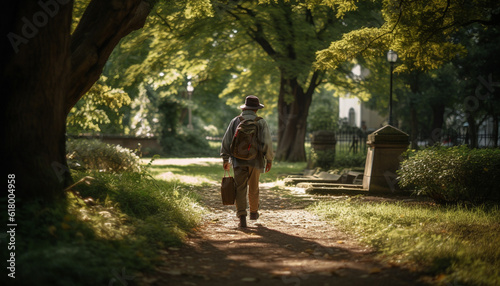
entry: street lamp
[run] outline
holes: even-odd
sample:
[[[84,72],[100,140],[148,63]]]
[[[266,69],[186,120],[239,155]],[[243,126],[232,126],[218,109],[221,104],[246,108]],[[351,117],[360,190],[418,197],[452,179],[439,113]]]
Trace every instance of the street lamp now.
[[[193,129],[192,121],[191,98],[194,88],[191,84],[191,82],[189,81],[187,86],[188,102],[188,129]]]
[[[389,109],[389,125],[393,125],[392,110],[392,96],[393,74],[394,64],[397,60],[398,55],[397,54],[395,51],[391,50],[389,50],[387,54],[387,59],[390,64],[390,90]]]

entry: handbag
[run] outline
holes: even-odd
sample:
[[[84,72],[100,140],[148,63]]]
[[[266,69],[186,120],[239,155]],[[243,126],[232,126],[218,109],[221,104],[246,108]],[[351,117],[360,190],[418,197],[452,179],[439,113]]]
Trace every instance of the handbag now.
[[[225,170],[224,177],[222,178],[221,189],[221,196],[223,205],[234,205],[235,201],[236,193],[236,184],[234,179],[231,175],[230,172]],[[226,173],[228,173],[228,176],[226,176]]]

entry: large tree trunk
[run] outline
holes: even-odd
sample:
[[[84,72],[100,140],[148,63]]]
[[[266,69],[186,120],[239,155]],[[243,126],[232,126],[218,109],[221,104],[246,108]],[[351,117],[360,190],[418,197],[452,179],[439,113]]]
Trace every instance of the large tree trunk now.
[[[73,1],[62,0],[44,1],[7,1],[2,10],[3,53],[1,59],[2,77],[1,81],[5,102],[4,108],[6,131],[4,154],[8,174],[15,174],[17,199],[51,201],[63,197],[63,189],[72,181],[65,159],[65,135],[66,117],[70,109],[88,90],[98,78],[109,55],[120,39],[135,29],[141,28],[149,12],[149,4],[140,0],[116,1],[91,1],[76,31],[70,36]]]
[[[307,126],[307,120],[309,108],[312,100],[312,95],[314,88],[310,88],[305,92],[295,79],[289,80],[282,77],[281,82],[278,106],[279,115],[278,116],[278,145],[276,155],[276,160],[294,162],[306,161],[305,144],[305,138]],[[314,85],[315,79],[313,77],[312,84]]]
[[[7,172],[15,175],[16,189],[15,195],[20,201],[31,199],[52,200],[62,197],[62,188],[70,182],[70,175],[66,167],[65,152],[66,98],[69,85],[70,61],[70,33],[72,9],[72,3],[60,5],[56,2],[59,11],[51,17],[34,1],[15,1],[17,5],[2,10],[2,18],[7,17],[9,25],[5,32],[10,36],[6,54],[2,60],[2,87],[5,100],[6,130],[5,147]]]

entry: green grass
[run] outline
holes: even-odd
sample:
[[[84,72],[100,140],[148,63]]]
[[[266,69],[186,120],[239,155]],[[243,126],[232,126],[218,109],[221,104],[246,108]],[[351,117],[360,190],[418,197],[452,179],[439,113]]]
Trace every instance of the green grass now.
[[[196,178],[205,179],[215,183],[219,183],[224,175],[224,171],[222,167],[222,160],[217,163],[192,164],[183,166],[177,165],[154,165],[150,166],[150,173],[157,178],[166,173],[170,172],[173,174],[167,179],[173,181],[178,181],[182,180],[183,176],[190,176]],[[260,178],[260,182],[273,182],[289,174],[301,172],[306,166],[305,162],[298,163],[274,162],[270,172],[261,174]],[[231,169],[231,175],[233,175],[233,171]]]
[[[75,181],[85,176],[93,177],[89,184],[80,184],[73,189],[81,194],[82,199],[70,192],[66,201],[50,204],[33,202],[24,205],[19,213],[18,222],[20,226],[16,235],[17,282],[23,285],[118,285],[124,273],[131,279],[126,281],[130,286],[139,283],[141,279],[137,274],[152,269],[157,263],[162,261],[159,250],[180,245],[188,233],[198,226],[203,210],[198,204],[198,198],[190,185],[177,182],[167,182],[155,180],[146,173],[127,173],[115,174],[103,172],[78,172],[73,174]],[[86,204],[82,198],[93,199],[93,203]]]
[[[329,220],[341,229],[356,237],[362,242],[374,247],[379,251],[380,255],[392,263],[402,264],[440,278],[440,282],[473,285],[500,285],[500,223],[500,209],[496,207],[477,207],[451,206],[447,207],[421,203],[387,202],[371,202],[358,198],[353,198],[319,203],[309,209]]]
[[[190,177],[205,179],[211,181],[219,181],[222,176],[224,175],[224,171],[222,167],[222,163],[205,163],[205,164],[175,165],[154,165],[150,167],[150,173],[157,178],[161,175],[170,172],[174,175],[170,177],[162,177],[170,181],[176,180],[177,181],[181,181],[183,176],[192,176]]]

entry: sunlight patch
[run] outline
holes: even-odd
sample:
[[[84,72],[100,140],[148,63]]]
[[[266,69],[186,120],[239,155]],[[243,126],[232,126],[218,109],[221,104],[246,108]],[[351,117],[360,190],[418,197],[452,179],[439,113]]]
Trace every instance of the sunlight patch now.
[[[175,174],[171,172],[165,172],[154,177],[157,179],[163,180],[167,181],[178,180],[184,183],[190,184],[197,185],[205,183],[211,183],[213,182],[208,179],[203,177],[199,177],[182,175]]]

